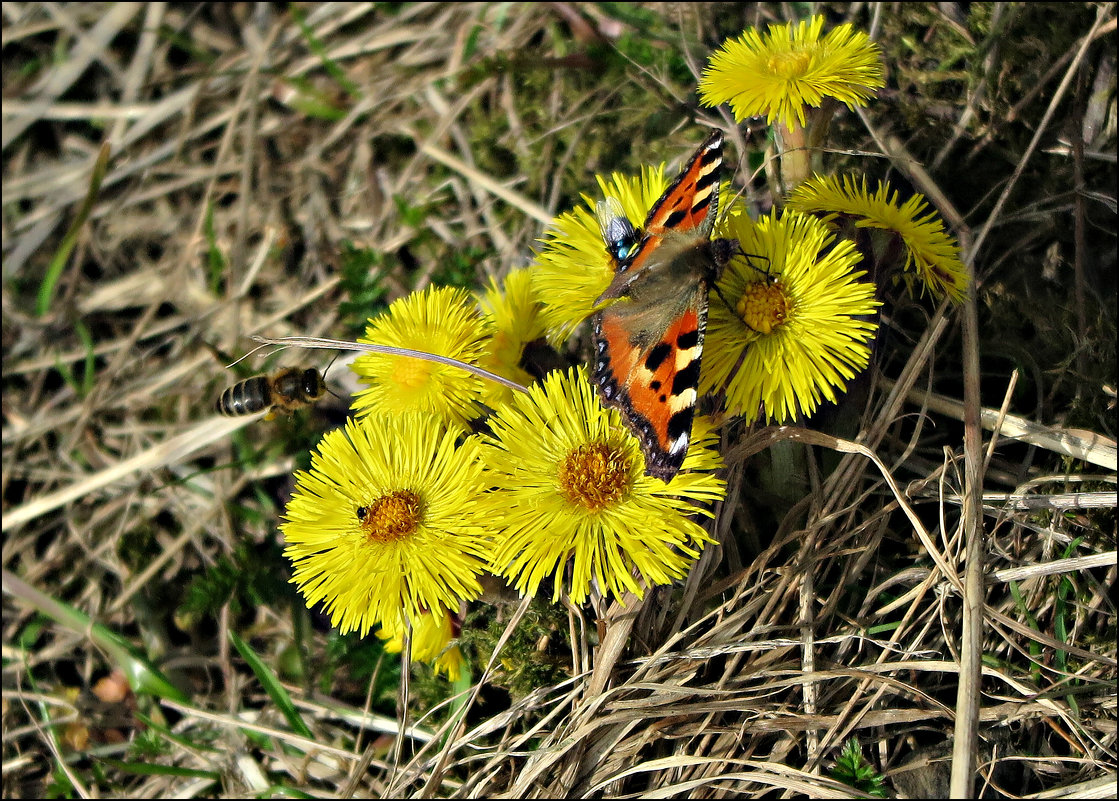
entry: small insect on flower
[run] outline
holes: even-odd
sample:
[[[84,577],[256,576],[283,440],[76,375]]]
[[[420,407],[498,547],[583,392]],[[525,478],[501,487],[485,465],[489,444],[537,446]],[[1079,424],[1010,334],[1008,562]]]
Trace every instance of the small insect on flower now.
[[[644,219],[651,207],[664,192],[669,183],[662,166],[643,168],[639,176],[628,176],[619,172],[595,176],[600,190],[617,221],[608,226],[604,246],[602,213],[598,209],[598,202],[584,193],[582,204],[558,216],[541,240],[543,247],[528,270],[533,291],[542,304],[540,318],[550,345],[558,346],[569,338],[580,323],[592,313],[596,298],[611,285],[616,269],[616,258],[620,255],[630,256],[627,244],[638,244],[629,236],[638,234],[630,219]]]
[[[234,384],[223,391],[216,404],[217,411],[226,416],[244,416],[267,410],[270,418],[277,410],[289,412],[311,406],[323,397],[327,390],[323,374],[315,368],[286,367],[269,374],[257,375]]]

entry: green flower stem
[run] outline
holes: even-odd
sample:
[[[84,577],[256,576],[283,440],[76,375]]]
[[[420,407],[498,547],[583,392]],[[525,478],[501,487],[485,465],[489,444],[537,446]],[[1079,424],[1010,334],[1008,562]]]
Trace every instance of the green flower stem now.
[[[790,127],[778,122],[774,124],[775,139],[781,167],[781,193],[784,198],[791,190],[805,181],[812,175],[811,160],[811,151],[808,146],[804,128],[796,125]]]

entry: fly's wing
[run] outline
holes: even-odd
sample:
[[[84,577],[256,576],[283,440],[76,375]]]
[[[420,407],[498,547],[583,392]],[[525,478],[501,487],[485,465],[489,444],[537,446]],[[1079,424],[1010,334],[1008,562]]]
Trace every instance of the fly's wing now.
[[[629,220],[617,198],[609,196],[596,204],[596,215],[602,237],[616,269],[625,265],[640,245],[643,234]]]

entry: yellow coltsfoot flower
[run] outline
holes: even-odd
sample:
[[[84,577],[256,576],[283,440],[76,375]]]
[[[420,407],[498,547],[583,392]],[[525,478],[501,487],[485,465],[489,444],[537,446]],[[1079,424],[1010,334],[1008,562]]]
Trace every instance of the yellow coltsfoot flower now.
[[[824,176],[816,175],[796,188],[789,196],[787,208],[816,215],[844,236],[849,222],[855,230],[876,230],[885,232],[900,241],[901,247],[866,247],[864,254],[879,267],[905,269],[901,276],[913,296],[927,290],[937,299],[946,295],[956,303],[962,302],[966,293],[968,277],[955,240],[946,233],[943,222],[935,211],[930,211],[923,195],[915,194],[903,204],[898,203],[898,192],[891,193],[889,183],[882,183],[876,192],[870,194],[864,177],[860,182],[849,176]],[[896,251],[897,257],[890,259],[888,255]],[[900,254],[904,254],[904,266],[900,262]],[[899,262],[881,264],[882,260]],[[885,260],[878,256],[882,253],[887,254]]]
[[[710,300],[700,385],[701,392],[725,390],[727,411],[750,422],[759,418],[780,423],[812,413],[823,399],[834,401],[850,379],[867,366],[878,323],[872,319],[878,308],[873,284],[859,280],[865,273],[853,271],[861,257],[849,241],[834,243],[834,237],[821,222],[807,215],[787,213],[760,219],[756,224],[732,221],[728,234],[738,239],[746,256],[732,259]]]
[[[352,369],[369,387],[355,394],[353,406],[358,415],[391,416],[411,411],[432,416],[464,431],[469,421],[478,416],[477,402],[482,392],[482,379],[459,368],[414,357],[366,353],[353,360]],[[491,330],[467,291],[455,288],[430,286],[392,302],[386,313],[370,322],[360,342],[417,350],[476,365],[483,352]]]
[[[699,84],[699,94],[704,105],[711,106],[728,103],[737,121],[764,115],[769,123],[778,123],[788,128],[804,128],[807,108],[820,107],[829,96],[850,107],[863,106],[885,82],[878,46],[864,33],[847,24],[841,24],[822,37],[824,17],[818,15],[798,23],[770,25],[764,34],[750,27],[737,39],[727,41],[710,59]]]
[[[444,674],[452,683],[459,680],[466,660],[458,645],[452,644],[457,634],[457,624],[454,613],[444,610],[437,614],[427,612],[412,621],[411,659],[415,662],[431,662],[436,673]],[[400,616],[382,622],[376,636],[386,641],[384,646],[385,652],[398,653],[403,652],[405,624]]]
[[[469,438],[456,445],[459,433],[430,416],[408,413],[392,416],[372,415],[348,422],[344,428],[326,433],[312,457],[311,470],[296,472],[296,491],[287,506],[282,531],[287,544],[284,554],[294,562],[294,579],[310,607],[321,601],[342,634],[354,630],[363,634],[380,621],[397,620],[404,614],[416,621],[422,613],[459,609],[461,602],[477,598],[483,590],[477,579],[491,550],[490,530],[479,515],[478,501],[485,489],[477,441]]]
[[[726,486],[713,472],[723,465],[706,426],[697,423],[683,469],[668,483],[646,475],[640,444],[626,428],[616,410],[604,409],[583,370],[550,374],[488,420],[493,433],[482,446],[492,491],[481,500],[491,524],[500,528],[491,563],[495,573],[510,578],[521,594],[533,594],[546,577],[555,577],[554,600],[566,589],[574,603],[584,602],[594,581],[603,594],[620,597],[628,590],[641,597],[646,586],[664,584],[683,576],[709,538],[693,516],[711,514],[703,506],[723,498]],[[564,578],[570,561],[569,581]]]
[[[533,290],[529,268],[510,271],[500,285],[491,281],[490,287],[477,298],[492,333],[478,362],[481,367],[524,386],[532,383],[534,377],[521,366],[525,346],[544,336],[545,330],[541,314],[542,306]],[[490,381],[484,381],[481,392],[482,402],[492,408],[511,400],[514,389]]]

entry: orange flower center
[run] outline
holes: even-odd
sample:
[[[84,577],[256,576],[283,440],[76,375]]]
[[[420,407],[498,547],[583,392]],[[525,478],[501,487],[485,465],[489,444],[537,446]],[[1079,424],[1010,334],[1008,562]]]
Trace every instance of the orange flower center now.
[[[418,495],[408,490],[399,490],[380,498],[370,505],[358,508],[356,513],[362,529],[369,540],[379,544],[384,544],[403,539],[411,534],[417,529],[421,519],[422,503]]]
[[[736,312],[750,329],[762,334],[769,334],[777,327],[785,322],[788,312],[788,302],[783,285],[777,282],[766,281],[750,284],[736,305]]]
[[[422,359],[401,356],[396,358],[392,375],[392,379],[400,387],[406,389],[415,389],[424,385],[429,379],[432,363]]]
[[[591,511],[600,511],[623,497],[629,489],[629,465],[623,454],[602,443],[590,443],[581,445],[569,452],[560,466],[558,475],[561,491],[570,502],[582,505]]]
[[[792,51],[771,54],[767,63],[768,71],[774,76],[785,80],[803,77],[806,73],[812,59],[808,52],[800,51]]]

